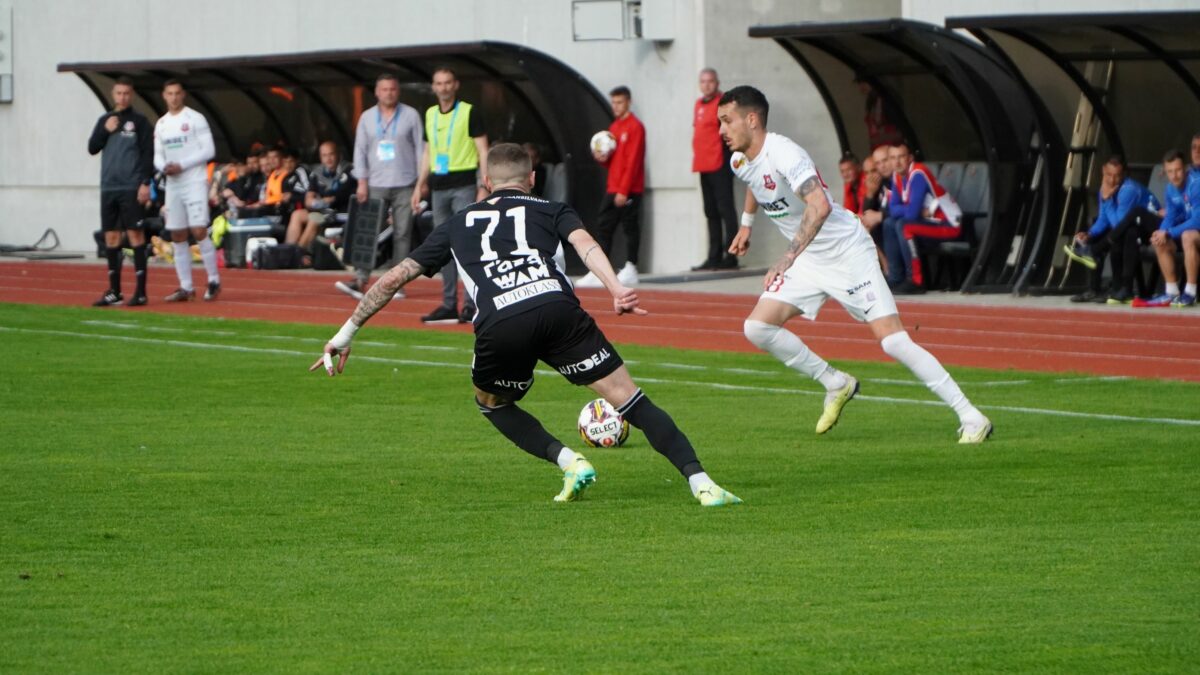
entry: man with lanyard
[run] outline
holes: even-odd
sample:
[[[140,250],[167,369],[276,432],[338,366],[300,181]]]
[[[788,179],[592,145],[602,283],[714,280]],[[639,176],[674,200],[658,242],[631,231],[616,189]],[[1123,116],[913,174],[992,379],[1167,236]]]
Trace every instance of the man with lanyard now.
[[[691,269],[695,271],[708,270],[734,269],[738,268],[737,257],[727,251],[739,227],[733,201],[733,175],[729,165],[729,153],[720,136],[717,115],[718,102],[721,97],[717,72],[710,67],[700,71],[699,80],[700,97],[695,101],[693,120],[693,171],[699,174],[708,233],[708,248],[706,260]]]
[[[375,87],[376,105],[364,111],[360,116],[357,124],[353,156],[355,177],[358,181],[356,199],[360,204],[372,199],[383,199],[391,214],[393,233],[392,239],[393,265],[407,257],[409,251],[412,214],[410,203],[417,177],[418,158],[424,150],[419,115],[413,107],[399,103],[400,89],[398,80],[394,74],[384,73],[377,77]],[[371,269],[357,267],[355,279],[348,282],[339,281],[334,285],[341,291],[360,300],[367,288]]]
[[[147,256],[144,231],[138,226],[142,215],[142,205],[150,202],[150,186],[153,176],[153,129],[145,117],[131,108],[133,85],[129,78],[121,77],[112,88],[114,108],[97,121],[88,144],[89,153],[93,155],[103,152],[101,164],[101,228],[104,234],[108,267],[109,289],[93,306],[107,306],[119,304],[122,300],[120,279],[122,257],[121,234],[124,229],[134,252],[136,291],[127,304],[131,306],[146,305],[146,284]]]
[[[413,210],[419,211],[421,198],[427,188],[430,192],[435,225],[446,222],[456,213],[485,197],[488,193],[482,186],[484,176],[476,177],[477,171],[487,163],[488,139],[484,126],[482,111],[457,98],[459,83],[455,73],[449,67],[440,67],[433,72],[432,86],[439,104],[428,108],[425,115],[426,151],[421,157],[420,176],[411,198]],[[453,261],[442,268],[443,304],[421,319],[427,323],[466,323],[473,320],[476,310],[473,298],[465,292],[462,311],[458,312],[458,268]]]

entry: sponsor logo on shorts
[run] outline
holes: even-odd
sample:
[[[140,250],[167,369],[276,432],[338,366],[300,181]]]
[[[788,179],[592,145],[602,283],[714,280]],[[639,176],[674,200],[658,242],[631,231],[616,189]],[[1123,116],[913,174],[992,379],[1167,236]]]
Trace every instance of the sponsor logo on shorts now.
[[[858,284],[852,288],[847,290],[847,295],[853,295],[858,292],[863,290],[872,285],[871,279],[866,281]],[[873,294],[868,294],[868,300],[874,300]]]
[[[769,190],[776,190],[777,184],[773,180],[772,174],[768,173],[763,176],[764,187]]]
[[[494,380],[492,385],[506,389],[514,389],[522,391],[526,391],[532,386],[533,380],[531,377],[530,379],[525,381],[507,380]]]
[[[611,357],[611,353],[606,349],[601,348],[598,352],[579,362],[558,367],[557,369],[561,374],[566,375],[576,374],[589,371],[597,367],[606,361]]]
[[[514,304],[546,293],[563,291],[561,285],[556,279],[548,279],[530,283],[499,295],[494,298],[494,306],[499,310]]]

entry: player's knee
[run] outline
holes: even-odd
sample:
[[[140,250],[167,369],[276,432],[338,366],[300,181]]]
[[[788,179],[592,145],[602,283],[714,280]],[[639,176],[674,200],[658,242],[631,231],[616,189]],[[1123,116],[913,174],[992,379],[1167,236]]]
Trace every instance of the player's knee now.
[[[511,400],[502,396],[485,392],[477,391],[475,395],[475,402],[482,413],[486,414],[492,411],[512,404]]]
[[[744,320],[743,332],[746,337],[751,343],[764,350],[771,344],[781,329],[780,327],[769,323],[751,319]]]
[[[885,353],[895,360],[899,360],[915,345],[906,331],[901,330],[883,337],[880,341],[881,346]]]
[[[1200,241],[1200,230],[1187,230],[1182,233],[1181,238],[1181,242],[1190,245],[1197,245]]]

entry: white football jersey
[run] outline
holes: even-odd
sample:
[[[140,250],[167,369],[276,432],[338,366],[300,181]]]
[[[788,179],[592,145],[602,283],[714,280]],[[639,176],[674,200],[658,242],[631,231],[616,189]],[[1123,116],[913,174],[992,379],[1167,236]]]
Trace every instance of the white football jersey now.
[[[178,114],[166,113],[156,122],[154,135],[155,169],[162,170],[168,163],[179,163],[183,168],[183,172],[167,178],[168,185],[182,185],[207,181],[206,163],[215,155],[215,148],[209,124],[203,115],[188,107],[184,107]]]
[[[873,246],[873,242],[856,216],[834,199],[808,153],[788,137],[768,132],[762,149],[754,160],[749,160],[743,152],[734,152],[730,161],[734,174],[749,186],[758,204],[775,223],[783,235],[790,241],[797,234],[805,204],[795,192],[804,182],[815,176],[831,205],[832,211],[813,240],[801,255],[833,260],[863,245]]]

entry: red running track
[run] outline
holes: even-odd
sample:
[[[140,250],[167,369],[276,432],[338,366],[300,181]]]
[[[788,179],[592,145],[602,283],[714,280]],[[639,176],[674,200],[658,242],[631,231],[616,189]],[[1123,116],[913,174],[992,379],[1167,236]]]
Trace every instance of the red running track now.
[[[1200,310],[1146,310],[1142,312],[1031,308],[900,301],[901,317],[913,338],[947,364],[1002,369],[1081,373],[1200,381]],[[172,267],[150,267],[150,305],[139,308],[108,308],[102,312],[152,312],[340,325],[354,308],[354,301],[332,287],[337,276],[307,272],[222,270],[223,288],[219,301],[166,304],[160,300],[176,286]],[[650,314],[644,317],[614,316],[604,290],[580,290],[581,300],[613,342],[714,350],[752,352],[757,350],[742,336],[741,323],[756,301],[756,296],[659,290],[643,287],[638,292]],[[55,305],[87,306],[101,294],[106,282],[101,265],[38,262],[0,262],[0,302]],[[788,326],[819,354],[831,359],[888,360],[866,327],[852,320],[835,302],[829,302],[816,322],[796,318]],[[372,320],[372,325],[468,332],[470,326],[424,327],[419,318],[440,303],[440,280],[420,279],[407,286],[408,299],[393,302]],[[127,290],[133,287],[132,271],[127,263],[123,285]],[[196,268],[197,285],[204,280],[203,270]]]

